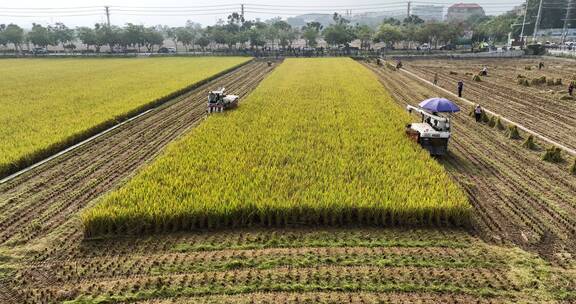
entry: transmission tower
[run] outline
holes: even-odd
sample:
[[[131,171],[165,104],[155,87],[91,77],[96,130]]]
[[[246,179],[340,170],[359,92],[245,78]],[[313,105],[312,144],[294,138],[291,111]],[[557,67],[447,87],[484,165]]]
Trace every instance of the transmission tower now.
[[[535,24],[533,36],[533,41],[535,41],[537,37],[537,34],[539,26],[541,19],[542,12],[543,0],[540,0],[540,2],[537,17]]]
[[[568,0],[567,5],[566,13],[564,21],[563,31],[562,38],[562,43],[563,45],[565,41],[568,34],[568,23],[570,16],[573,0]]]

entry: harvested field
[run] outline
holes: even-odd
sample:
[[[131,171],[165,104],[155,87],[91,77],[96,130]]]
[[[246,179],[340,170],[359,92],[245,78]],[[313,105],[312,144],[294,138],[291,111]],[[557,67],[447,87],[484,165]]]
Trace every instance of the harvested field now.
[[[393,302],[412,301],[457,303],[466,302],[506,303],[512,300],[537,301],[548,299],[569,299],[575,295],[568,289],[575,284],[574,278],[563,276],[563,281],[548,281],[557,278],[549,273],[562,274],[537,257],[520,250],[489,245],[461,231],[450,230],[354,229],[275,230],[267,229],[175,234],[133,239],[113,239],[78,243],[57,257],[52,253],[39,253],[30,263],[20,269],[13,282],[19,288],[9,289],[9,295],[23,303],[72,301],[67,303],[123,302],[168,303],[172,301],[194,303],[230,303],[252,299],[258,303],[270,303],[271,298],[278,298],[272,303],[296,303],[345,301],[375,303],[388,300]]]
[[[406,69],[430,81],[434,78],[434,74],[438,73],[438,85],[442,87],[455,92],[457,81],[461,79],[465,80],[464,98],[479,104],[501,115],[572,149],[576,149],[576,119],[576,100],[564,100],[560,97],[567,95],[567,88],[570,81],[576,80],[576,67],[569,61],[550,59],[492,59],[490,60],[442,60],[412,61],[406,62]],[[525,77],[529,82],[542,77],[546,79],[562,79],[562,85],[549,85],[545,83],[527,86],[517,84],[519,75]],[[472,75],[478,74],[484,65],[488,67],[489,77],[483,77],[481,82],[472,81]],[[537,65],[541,60],[546,64],[544,69],[538,70]],[[450,71],[456,71],[458,75],[452,75]],[[525,70],[529,66],[532,70]]]
[[[464,226],[468,221],[469,205],[462,192],[449,178],[437,163],[404,135],[403,129],[408,120],[408,115],[392,103],[373,75],[351,59],[288,59],[248,97],[243,107],[227,114],[211,117],[187,136],[167,149],[165,154],[135,177],[124,187],[106,197],[82,216],[87,236],[97,236],[105,234],[143,233],[210,228],[246,226],[338,225],[349,224],[388,226],[405,225],[428,226]]]
[[[2,60],[2,80],[0,84],[0,127],[0,177],[30,164],[82,139],[94,134],[114,124],[118,121],[142,111],[153,105],[174,97],[196,83],[249,60],[243,57],[205,57],[201,58],[157,58],[135,59],[10,59]]]
[[[529,150],[521,146],[523,141],[517,141],[507,138],[504,132],[484,124],[476,123],[472,117],[466,115],[472,108],[464,103],[458,102],[464,111],[453,116],[454,129],[450,155],[442,160],[447,169],[460,184],[465,187],[475,208],[476,225],[478,232],[487,238],[502,242],[512,242],[528,250],[534,250],[561,264],[566,263],[571,267],[575,264],[572,257],[576,252],[576,180],[566,169],[566,163],[552,164],[541,160],[542,152]],[[425,85],[405,73],[388,71],[373,64],[366,65],[380,76],[382,81],[401,106],[408,104],[416,104],[420,101],[433,96],[440,96],[451,98],[430,86]]]

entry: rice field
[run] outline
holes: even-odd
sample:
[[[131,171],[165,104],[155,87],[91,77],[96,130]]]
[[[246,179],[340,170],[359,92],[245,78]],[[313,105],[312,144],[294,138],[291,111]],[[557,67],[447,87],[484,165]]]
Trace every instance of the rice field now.
[[[0,72],[2,76],[0,83],[0,161],[0,176],[15,170],[78,140],[107,126],[153,103],[168,97],[202,80],[249,60],[242,57],[204,57],[199,58],[61,59],[3,59],[0,64]]]
[[[367,198],[378,187],[397,192],[382,175],[395,171],[378,152],[385,140],[404,145],[396,136],[405,121],[403,108],[433,96],[451,97],[401,71],[394,71],[372,61],[357,61],[377,79],[386,92],[372,90],[372,78],[345,60],[324,61],[325,59],[267,64],[259,59],[197,87],[184,96],[73,151],[0,185],[0,303],[302,303],[576,303],[576,250],[574,245],[576,190],[576,179],[566,170],[575,160],[565,152],[563,163],[542,161],[547,146],[537,139],[535,150],[525,146],[527,134],[520,130],[521,140],[510,139],[507,131],[489,122],[478,123],[467,114],[473,107],[456,99],[462,111],[452,116],[453,130],[449,154],[436,160],[465,192],[471,204],[471,229],[450,228],[406,227],[412,225],[437,225],[436,221],[407,222],[391,221],[389,215],[370,205],[384,220],[341,207],[336,199],[322,200],[317,212],[310,207],[307,218],[287,207],[281,215],[262,218],[236,213],[237,218],[226,219],[211,209],[190,217],[173,218],[168,209],[178,205],[202,203],[200,194],[192,202],[186,194],[208,189],[225,181],[232,184],[222,197],[240,189],[235,180],[261,192],[243,196],[243,203],[270,212],[265,204],[277,197],[295,205],[303,192],[339,184],[347,171],[355,182],[368,174],[358,163],[374,164],[373,159],[382,159],[374,181],[361,183]],[[119,188],[151,164],[173,152],[172,163],[165,163],[162,178],[149,179],[145,189],[154,198],[141,205],[133,198],[140,212],[166,215],[135,223],[113,217],[103,229],[86,234],[80,217],[98,204],[103,196]],[[239,109],[205,119],[206,91],[223,85],[241,98]],[[512,72],[490,67],[491,74],[479,83],[467,82],[467,95],[474,99],[484,87],[500,88],[499,79],[515,79],[517,70],[524,70],[525,62],[514,59],[499,59],[510,66]],[[525,91],[537,102],[540,96],[535,87],[524,88],[509,80],[509,99],[492,96],[485,101],[490,109]],[[351,186],[338,194],[346,204],[354,194],[361,206],[368,206]],[[304,149],[314,150],[316,145],[322,153],[312,154],[321,165],[296,153]],[[210,179],[199,180],[195,161],[205,163]],[[409,154],[412,167],[428,163],[425,154],[417,164],[420,153]],[[449,85],[449,68],[439,73],[439,85]],[[306,181],[289,179],[299,167]],[[478,65],[477,60],[457,60],[462,67]],[[274,176],[255,175],[268,165]],[[158,190],[172,200],[164,207],[153,206],[164,204]],[[542,58],[548,68],[558,64],[552,58]],[[414,72],[417,61],[406,62],[406,69]],[[215,178],[220,171],[230,172],[226,180]],[[415,169],[411,179],[428,178]],[[440,186],[441,180],[435,180],[423,187]],[[306,70],[295,74],[297,62]],[[328,204],[341,208],[333,211],[323,207]],[[143,234],[147,234],[116,237],[111,234]],[[354,94],[348,85],[364,92]],[[387,154],[405,149],[392,147]],[[282,157],[299,160],[284,163]],[[266,79],[263,87],[248,97]],[[367,153],[352,153],[356,147]],[[241,156],[228,155],[230,149]],[[368,135],[375,140],[366,144]],[[440,220],[440,226],[451,222]],[[195,230],[170,233],[174,230]]]
[[[82,215],[86,235],[146,233],[150,232],[245,226],[338,225],[356,224],[386,226],[405,225],[432,226],[461,226],[467,224],[471,208],[462,190],[452,182],[442,167],[418,146],[404,136],[404,125],[411,119],[391,98],[372,73],[350,58],[326,59],[288,59],[280,66],[235,110],[219,115],[213,115],[183,138],[169,146],[163,154],[120,189],[106,196]]]

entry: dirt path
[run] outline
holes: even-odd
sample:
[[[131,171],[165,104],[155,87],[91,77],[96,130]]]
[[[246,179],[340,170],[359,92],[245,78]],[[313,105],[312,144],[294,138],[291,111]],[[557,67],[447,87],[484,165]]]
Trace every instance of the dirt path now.
[[[206,91],[225,85],[229,91],[244,97],[258,84],[271,69],[263,62],[251,63],[196,89],[183,100],[162,107],[139,119],[121,127],[70,153],[31,171],[5,184],[0,185],[0,214],[0,244],[6,245],[27,243],[34,239],[41,238],[61,225],[93,199],[114,188],[141,166],[162,150],[164,146],[200,122],[205,116]]]
[[[576,179],[568,174],[564,167],[544,162],[540,158],[540,154],[523,148],[521,142],[508,139],[503,133],[484,124],[478,124],[471,118],[466,115],[471,108],[465,104],[458,104],[463,108],[463,112],[453,116],[454,127],[450,155],[442,160],[451,174],[466,190],[476,210],[476,227],[479,233],[488,239],[504,242],[511,242],[529,250],[535,251],[543,256],[561,264],[574,262],[567,254],[576,254]],[[418,81],[403,73],[393,72],[372,64],[365,65],[375,72],[400,105],[410,104],[415,105],[422,100],[435,96],[448,97],[440,91],[422,85]]]

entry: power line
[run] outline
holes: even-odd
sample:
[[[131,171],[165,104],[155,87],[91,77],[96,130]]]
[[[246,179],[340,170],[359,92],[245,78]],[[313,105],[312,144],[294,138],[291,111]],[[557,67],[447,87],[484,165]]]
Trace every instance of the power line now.
[[[98,6],[86,6],[51,8],[27,8],[23,7],[15,8],[0,8],[0,16],[4,17],[29,18],[45,18],[95,16],[106,16],[107,21],[112,14],[123,16],[212,16],[227,15],[233,12],[244,11],[244,13],[291,16],[300,14],[319,13],[330,14],[334,12],[346,12],[346,16],[352,16],[352,8],[356,14],[377,14],[394,15],[405,10],[407,1],[395,1],[382,4],[369,3],[348,5],[332,5],[328,6],[312,5],[259,4],[255,3],[237,4],[218,4],[194,6],[108,6],[104,7]],[[482,5],[486,8],[496,8],[491,12],[507,12],[503,7],[509,7],[518,3],[494,3]],[[412,6],[425,5],[437,5],[452,4],[452,2],[434,2],[410,1]],[[555,3],[548,3],[544,7],[560,5]]]
[[[11,17],[17,18],[21,17],[26,18],[45,18],[50,17],[48,18],[61,17],[73,17],[92,16],[102,16],[102,13],[96,14],[98,13],[93,13],[95,14],[82,14],[62,15],[16,15],[12,15],[0,14],[1,17]]]
[[[340,9],[340,8],[360,10],[371,9],[394,7],[401,6],[405,7],[407,2],[405,1],[397,1],[384,4],[364,4],[342,5],[332,5],[328,6],[322,5],[290,5],[268,4],[262,4],[248,3],[242,4],[247,7],[254,8],[262,8],[278,10],[286,10],[291,8],[299,11],[311,9],[320,10],[327,10]],[[238,8],[241,4],[222,4],[218,5],[190,6],[108,6],[115,10],[193,10],[197,11],[210,10],[215,10],[225,8]],[[2,7],[0,10],[42,11],[49,10],[55,11],[80,10],[92,10],[101,8],[101,6],[87,6],[83,7],[53,8],[10,8]],[[428,2],[410,1],[414,4],[438,5],[443,4],[450,4],[446,2]],[[514,5],[512,4],[507,4],[497,3],[495,4],[486,4],[481,7],[509,7]]]
[[[180,14],[176,13],[162,14],[144,14],[140,13],[136,14],[132,13],[118,13],[114,15],[123,16],[156,16],[161,17],[180,16],[184,16],[182,17],[189,16],[212,16],[229,15],[235,12],[223,12],[218,14],[210,13],[196,13]]]
[[[117,9],[111,8],[112,13],[113,12],[122,12],[143,13],[184,13],[188,12],[195,13],[203,13],[220,12],[224,10],[222,9],[209,9],[197,10],[191,9],[169,10],[148,10],[126,9]],[[236,8],[229,8],[225,10],[233,10]]]
[[[109,7],[122,8],[132,8],[153,9],[160,9],[165,8],[176,9],[197,8],[209,8],[228,7],[232,6],[235,7],[239,7],[240,4],[221,4],[219,5],[205,5],[185,6],[116,6],[112,5]]]
[[[4,7],[0,7],[0,10],[78,10],[91,9],[102,8],[102,6],[87,6],[83,7],[66,7],[56,8],[52,7],[48,8],[36,8],[38,7],[30,8],[24,8]]]
[[[287,8],[302,8],[306,9],[313,8],[311,9],[320,8],[326,8],[326,5],[288,5],[266,4],[261,4],[247,3],[246,6],[253,7],[264,7]],[[342,5],[329,5],[329,8],[351,8],[351,7],[355,8],[374,7],[396,5],[396,6],[400,5],[405,6],[406,2],[404,1],[398,1],[396,2],[390,2],[386,4],[364,4]]]

